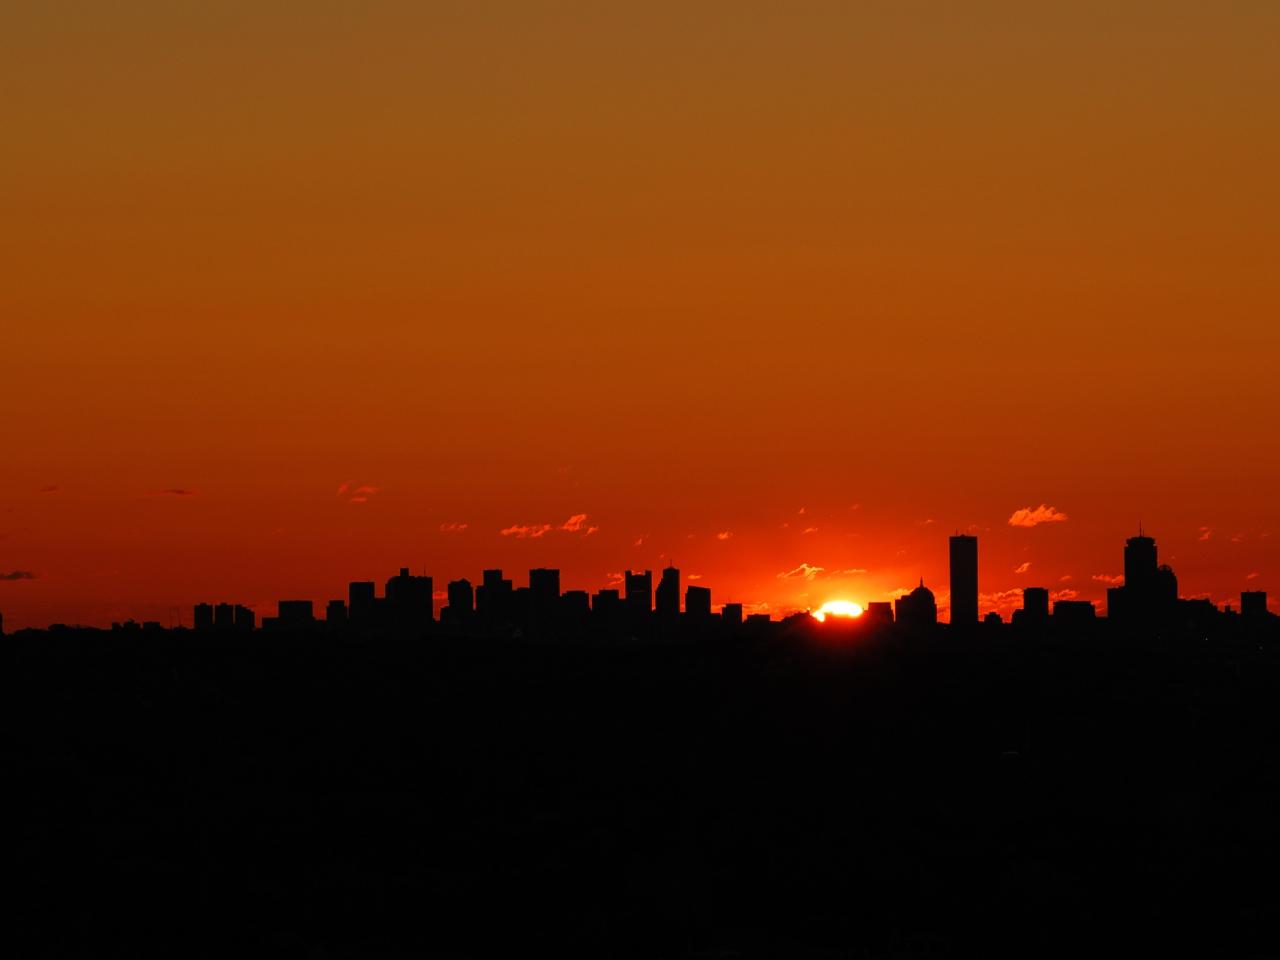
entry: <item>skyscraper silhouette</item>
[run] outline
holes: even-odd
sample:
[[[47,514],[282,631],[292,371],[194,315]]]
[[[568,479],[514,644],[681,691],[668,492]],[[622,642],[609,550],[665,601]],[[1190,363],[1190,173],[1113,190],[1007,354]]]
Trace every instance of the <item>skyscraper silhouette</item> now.
[[[1023,590],[1023,604],[1021,612],[1020,622],[1042,623],[1049,618],[1049,592],[1047,588],[1041,587],[1028,587]]]
[[[1267,614],[1267,595],[1265,591],[1242,591],[1240,601],[1241,616],[1251,620],[1265,618]]]
[[[1147,595],[1153,592],[1157,573],[1157,551],[1155,539],[1141,534],[1127,539],[1124,551],[1124,586],[1129,590],[1131,595]]]
[[[351,622],[358,624],[366,624],[374,619],[376,606],[376,584],[371,581],[358,581],[349,583],[348,594],[348,616]]]
[[[954,625],[966,625],[976,624],[978,620],[978,545],[976,536],[958,534],[950,537],[950,622]]]
[[[652,612],[653,606],[652,572],[647,570],[642,573],[627,570],[624,577],[625,593],[625,601],[628,612],[633,616],[646,617]]]
[[[470,619],[474,610],[474,592],[471,582],[465,578],[460,580],[450,581],[447,585],[447,602],[451,620],[458,624]]]
[[[680,608],[680,571],[669,564],[661,573],[661,578],[656,590],[655,605],[656,612],[661,616],[671,618],[678,616]]]
[[[685,608],[686,616],[692,619],[702,619],[709,618],[711,614],[711,589],[704,587],[691,585],[686,589],[685,600]]]

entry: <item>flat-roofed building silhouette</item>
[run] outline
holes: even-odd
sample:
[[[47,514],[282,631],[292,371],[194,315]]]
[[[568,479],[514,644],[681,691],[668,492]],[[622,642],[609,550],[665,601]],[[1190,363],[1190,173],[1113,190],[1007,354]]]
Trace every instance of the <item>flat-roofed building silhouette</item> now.
[[[950,622],[954,625],[969,625],[978,623],[978,542],[975,536],[958,534],[950,537],[949,548],[950,572]]]
[[[205,631],[212,630],[214,623],[214,608],[212,604],[206,603],[199,603],[194,606],[193,621],[193,626],[196,631]]]
[[[1094,621],[1096,616],[1095,606],[1091,601],[1077,600],[1058,600],[1053,603],[1052,617],[1055,622],[1068,624]]]
[[[410,575],[409,569],[402,567],[397,575],[387,581],[385,591],[386,607],[390,618],[398,627],[417,629],[428,625],[433,621],[433,579],[429,576]]]
[[[893,604],[886,601],[872,601],[867,604],[864,614],[868,621],[874,623],[890,623],[894,622]]]
[[[1240,599],[1240,608],[1241,616],[1248,619],[1258,619],[1265,618],[1268,612],[1267,605],[1267,593],[1263,591],[1242,591]]]
[[[705,619],[710,618],[712,610],[711,589],[702,586],[690,585],[685,591],[685,612],[687,617],[697,619]]]
[[[245,606],[237,604],[234,609],[234,626],[237,631],[246,632],[252,632],[256,626],[256,616],[253,610]]]
[[[376,584],[371,581],[358,581],[349,583],[348,592],[348,616],[351,622],[359,624],[368,623],[374,619],[376,614]]]
[[[512,581],[504,578],[502,569],[488,569],[483,571],[481,584],[475,589],[475,610],[477,615],[492,623],[502,622],[510,618],[513,595]]]
[[[743,605],[740,603],[727,603],[722,605],[721,612],[721,619],[723,624],[730,626],[740,626],[743,622]]]
[[[226,632],[230,632],[234,627],[234,608],[232,604],[228,603],[217,603],[214,608],[214,628],[219,631]]]
[[[314,623],[313,601],[309,600],[279,600],[278,605],[277,621],[279,626],[286,627],[306,626]]]
[[[529,602],[530,614],[538,624],[545,625],[553,619],[559,606],[560,592],[560,573],[559,569],[543,568],[536,568],[529,571]]]
[[[559,598],[559,611],[562,618],[567,622],[575,624],[581,624],[587,620],[591,612],[590,596],[586,590],[570,590],[561,594]]]
[[[605,617],[616,616],[622,607],[621,593],[616,589],[606,588],[595,593],[592,598],[592,613]]]
[[[332,626],[337,626],[345,624],[348,618],[347,604],[342,599],[330,599],[326,606],[326,623]]]
[[[1022,594],[1023,601],[1020,620],[1037,623],[1044,623],[1049,618],[1049,590],[1044,587],[1026,587]]]

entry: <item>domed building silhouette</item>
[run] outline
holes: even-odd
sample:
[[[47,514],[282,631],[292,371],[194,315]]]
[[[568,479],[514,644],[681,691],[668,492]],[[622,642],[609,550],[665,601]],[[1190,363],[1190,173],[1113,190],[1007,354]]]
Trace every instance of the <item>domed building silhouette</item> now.
[[[935,597],[932,591],[925,586],[921,577],[919,586],[906,595],[898,598],[895,602],[895,620],[901,625],[909,629],[930,627],[937,624],[937,606]]]

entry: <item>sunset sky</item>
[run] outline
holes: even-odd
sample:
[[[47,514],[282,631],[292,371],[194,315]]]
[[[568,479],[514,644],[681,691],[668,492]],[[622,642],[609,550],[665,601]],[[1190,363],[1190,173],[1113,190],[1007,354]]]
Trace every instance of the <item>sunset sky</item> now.
[[[923,577],[946,607],[947,534],[979,535],[982,610],[1010,611],[1028,584],[1101,602],[1140,520],[1178,573],[1182,595],[1234,601],[1243,588],[1280,592],[1280,378],[1280,5],[1269,0],[1106,2],[450,2],[60,2],[8,4],[0,15],[0,76],[5,94],[0,179],[0,604],[6,627],[167,617],[199,600],[243,602],[270,616],[278,597],[339,598],[349,579],[384,579],[404,564],[444,582],[500,565],[522,586],[530,566],[560,566],[565,589],[606,587],[621,570],[677,565],[723,601],[755,602],[776,615],[831,599],[886,600]]]

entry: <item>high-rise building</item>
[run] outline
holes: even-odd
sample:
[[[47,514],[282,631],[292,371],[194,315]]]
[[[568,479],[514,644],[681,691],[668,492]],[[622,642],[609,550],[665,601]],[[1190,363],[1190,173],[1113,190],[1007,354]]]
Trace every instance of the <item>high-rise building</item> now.
[[[661,573],[661,577],[656,590],[655,603],[656,612],[661,616],[671,618],[678,616],[680,609],[680,571],[669,564]]]
[[[1177,579],[1172,569],[1166,565],[1159,565],[1155,540],[1139,531],[1139,535],[1127,539],[1124,551],[1124,585],[1108,590],[1108,619],[1148,624],[1164,620],[1173,614],[1178,602],[1177,594],[1178,590]]]
[[[237,631],[252,633],[256,626],[256,616],[253,610],[245,606],[237,604],[234,610],[234,626]]]
[[[352,623],[368,623],[374,619],[376,607],[376,584],[371,581],[358,581],[349,583],[348,600],[348,617]]]
[[[1047,588],[1041,587],[1028,587],[1023,590],[1022,620],[1038,623],[1042,623],[1049,618],[1049,592]]]
[[[1265,591],[1242,591],[1241,596],[1240,610],[1242,617],[1248,619],[1264,619],[1267,614],[1267,595]]]
[[[332,626],[338,626],[346,623],[348,618],[348,612],[346,603],[340,599],[332,599],[328,601],[326,608],[326,623]]]
[[[475,589],[475,609],[478,616],[495,623],[507,620],[511,615],[511,607],[513,596],[512,581],[503,577],[501,569],[489,569],[483,571],[481,584]]]
[[[553,618],[556,614],[560,596],[560,573],[558,569],[536,568],[529,571],[529,596],[530,614],[537,621],[544,624]]]
[[[230,632],[234,626],[234,608],[232,604],[228,603],[218,603],[214,609],[214,620],[213,625],[216,630],[224,632]]]
[[[628,612],[635,616],[647,616],[652,612],[653,606],[652,572],[647,570],[642,573],[637,573],[627,570],[624,577],[625,601]]]
[[[1127,539],[1124,551],[1124,586],[1129,589],[1131,595],[1138,594],[1147,595],[1154,591],[1158,568],[1157,561],[1157,549],[1154,539],[1141,534]]]
[[[411,575],[408,568],[400,568],[399,573],[387,581],[385,591],[386,607],[391,621],[398,627],[416,629],[428,625],[433,619],[433,582],[431,577]]]
[[[470,619],[474,611],[474,593],[471,582],[465,578],[459,580],[451,581],[446,585],[447,601],[451,619],[455,622],[463,622]]]
[[[970,625],[978,622],[978,538],[968,535],[958,534],[950,537],[950,622],[954,625]]]
[[[206,603],[200,603],[195,605],[194,609],[193,624],[195,630],[200,631],[207,631],[213,629],[214,621],[214,610],[213,605]]]
[[[741,603],[727,603],[722,605],[721,614],[721,619],[724,624],[730,626],[740,626],[743,622],[743,607]]]
[[[711,589],[690,584],[685,593],[685,614],[691,619],[705,619],[711,617]]]

